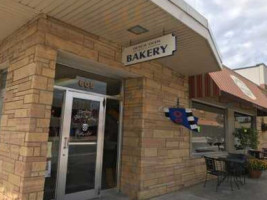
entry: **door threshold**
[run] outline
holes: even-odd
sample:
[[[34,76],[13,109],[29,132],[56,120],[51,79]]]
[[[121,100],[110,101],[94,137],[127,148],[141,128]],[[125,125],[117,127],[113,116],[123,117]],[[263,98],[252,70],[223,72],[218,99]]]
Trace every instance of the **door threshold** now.
[[[102,190],[98,199],[105,200],[129,200],[130,198],[122,193],[116,188],[111,188],[113,189]]]

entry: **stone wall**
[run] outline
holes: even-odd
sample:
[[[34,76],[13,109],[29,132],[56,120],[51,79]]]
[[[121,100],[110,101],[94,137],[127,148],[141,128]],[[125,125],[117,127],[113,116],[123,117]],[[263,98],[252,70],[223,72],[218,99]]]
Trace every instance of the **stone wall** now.
[[[167,193],[196,183],[204,179],[205,168],[203,160],[191,158],[189,150],[190,138],[189,131],[184,128],[173,123],[164,117],[163,107],[176,106],[178,97],[181,105],[185,107],[189,107],[187,78],[155,62],[148,62],[125,67],[121,62],[121,47],[104,39],[48,17],[42,16],[36,20],[28,23],[0,44],[0,63],[7,63],[8,67],[7,94],[5,98],[3,116],[1,122],[0,145],[0,194],[2,199],[42,199],[46,156],[46,147],[52,99],[53,83],[57,50],[65,51],[109,66],[110,70],[116,69],[125,70],[136,74],[139,78],[125,80],[125,97],[121,176],[120,185],[121,190],[133,199],[143,199]]]
[[[202,181],[205,176],[205,167],[203,159],[195,158],[191,158],[190,153],[190,132],[186,129],[175,124],[165,117],[163,109],[166,107],[171,107],[176,106],[178,97],[182,107],[189,107],[188,92],[188,85],[187,78],[167,68],[156,63],[142,63],[140,68],[145,70],[144,78],[132,79],[127,80],[125,86],[124,128],[122,160],[122,168],[121,189],[135,199],[145,199],[174,191]]]
[[[122,191],[132,197],[136,198],[138,193],[140,189],[141,161],[141,141],[143,130],[143,126],[144,94],[144,78],[138,78],[134,79],[129,79],[125,81],[124,103],[123,126],[123,136],[122,159],[122,165],[120,185]]]
[[[172,122],[164,116],[163,109],[165,107],[175,107],[179,97],[180,106],[187,108],[189,107],[188,91],[188,79],[180,74],[173,71],[163,66],[155,66],[151,65],[150,67],[153,71],[153,77],[146,78],[144,84],[145,95],[144,104],[144,127],[142,135],[141,148],[141,180],[140,191],[138,194],[138,199],[145,199],[150,197],[167,193],[183,188],[199,182],[204,178],[205,167],[203,159],[191,158],[190,153],[190,133],[187,129]]]
[[[0,146],[0,199],[29,199],[38,200],[43,198],[44,176],[44,172],[46,165],[46,144],[48,137],[48,131],[50,119],[50,113],[53,94],[53,87],[56,53],[57,52],[41,44],[42,40],[42,35],[37,32],[37,21],[33,23],[26,25],[16,33],[3,41],[0,47],[0,63],[7,63],[8,69],[6,88],[1,121]]]

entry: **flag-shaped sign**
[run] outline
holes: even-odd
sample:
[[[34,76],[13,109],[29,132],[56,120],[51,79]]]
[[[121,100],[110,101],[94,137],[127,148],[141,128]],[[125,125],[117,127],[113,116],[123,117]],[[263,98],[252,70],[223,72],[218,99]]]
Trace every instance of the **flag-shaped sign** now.
[[[191,130],[195,132],[200,132],[200,127],[197,125],[198,119],[197,117],[193,116],[192,111],[191,109],[177,108],[168,108],[164,110],[165,112],[165,116],[169,118],[175,123],[180,124]]]

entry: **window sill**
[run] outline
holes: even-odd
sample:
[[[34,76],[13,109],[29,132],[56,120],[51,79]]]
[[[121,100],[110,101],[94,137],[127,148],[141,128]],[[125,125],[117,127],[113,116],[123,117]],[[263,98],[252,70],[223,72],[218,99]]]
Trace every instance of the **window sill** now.
[[[195,153],[191,153],[191,158],[201,158],[205,156],[214,157],[220,157],[220,156],[222,157],[227,155],[229,153],[226,151],[222,152],[211,152]]]

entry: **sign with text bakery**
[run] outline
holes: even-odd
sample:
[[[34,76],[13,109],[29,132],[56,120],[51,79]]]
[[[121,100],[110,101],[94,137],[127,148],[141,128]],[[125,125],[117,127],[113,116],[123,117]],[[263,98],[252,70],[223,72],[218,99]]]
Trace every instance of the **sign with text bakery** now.
[[[129,65],[154,59],[163,57],[173,55],[174,51],[176,51],[176,38],[173,34],[169,34],[164,36],[147,41],[136,45],[125,48],[122,53],[122,61],[125,65]]]

